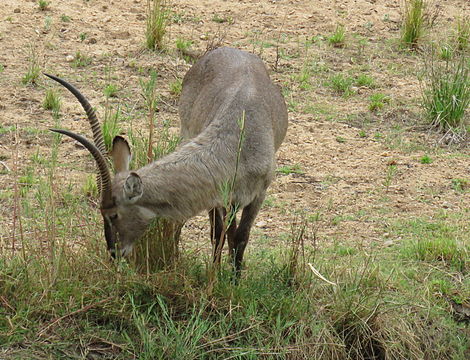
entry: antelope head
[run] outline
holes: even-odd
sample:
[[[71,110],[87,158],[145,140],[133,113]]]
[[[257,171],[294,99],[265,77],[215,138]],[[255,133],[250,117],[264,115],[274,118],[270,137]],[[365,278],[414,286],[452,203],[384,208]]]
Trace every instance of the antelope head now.
[[[139,204],[143,191],[143,185],[142,180],[136,172],[129,171],[129,164],[131,160],[131,152],[127,142],[122,136],[116,136],[113,141],[113,147],[110,153],[116,174],[112,180],[107,160],[105,156],[106,152],[102,132],[96,114],[87,100],[74,86],[59,78],[51,75],[44,74],[50,78],[58,82],[70,91],[78,100],[87,114],[89,122],[92,128],[94,143],[80,135],[67,130],[51,129],[51,131],[69,136],[80,143],[91,153],[97,164],[98,170],[98,185],[101,192],[100,210],[103,218],[104,230],[108,250],[113,258],[117,255],[118,249],[120,255],[125,256],[129,254],[135,241],[142,236],[148,225],[155,215],[151,210]]]

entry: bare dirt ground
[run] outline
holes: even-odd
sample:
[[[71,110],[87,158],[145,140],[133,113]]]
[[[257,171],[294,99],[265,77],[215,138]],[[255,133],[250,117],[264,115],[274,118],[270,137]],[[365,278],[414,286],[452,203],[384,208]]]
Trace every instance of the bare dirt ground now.
[[[46,11],[39,11],[37,1],[3,0],[0,9],[0,99],[0,192],[0,236],[8,240],[13,230],[13,196],[15,179],[31,167],[38,178],[45,175],[40,166],[31,159],[36,154],[49,155],[52,136],[47,130],[55,124],[51,113],[42,107],[46,87],[56,86],[40,76],[38,86],[24,85],[20,82],[29,67],[32,48],[37,55],[41,70],[57,74],[79,87],[97,109],[99,117],[103,119],[105,99],[102,88],[111,81],[120,88],[112,103],[125,103],[130,114],[144,110],[138,80],[147,77],[151,68],[158,71],[158,88],[161,95],[159,118],[172,121],[176,130],[178,125],[177,96],[170,94],[169,83],[184,76],[190,65],[176,55],[175,40],[179,38],[193,41],[192,50],[202,53],[210,43],[216,42],[254,52],[265,61],[273,79],[283,88],[289,107],[290,124],[287,137],[278,154],[279,167],[297,170],[280,172],[270,189],[267,201],[257,221],[253,242],[268,238],[270,244],[278,244],[282,233],[288,232],[296,213],[319,214],[317,240],[328,242],[346,242],[352,246],[386,245],[398,241],[388,229],[392,223],[417,217],[430,219],[440,213],[468,213],[470,206],[469,192],[456,191],[454,179],[470,180],[470,153],[468,145],[448,146],[439,143],[440,136],[425,128],[420,107],[420,85],[416,75],[422,66],[421,55],[399,51],[400,2],[387,0],[249,1],[200,1],[172,0],[170,23],[166,37],[167,53],[155,53],[144,50],[146,0],[85,0],[51,1]],[[56,172],[56,183],[64,187],[69,184],[77,193],[87,173],[92,173],[94,165],[85,151],[64,138],[58,160],[65,165]],[[441,13],[430,37],[438,41],[450,35],[459,16],[470,16],[470,3],[466,0],[435,1]],[[326,85],[327,78],[336,73],[365,74],[375,79],[375,88],[359,87],[348,97],[340,96]],[[61,126],[87,135],[91,132],[76,101],[64,90],[62,94]],[[199,242],[207,244],[208,225],[204,215],[187,223],[183,243]],[[376,114],[368,110],[369,96],[377,91],[390,97],[390,103]],[[325,41],[338,24],[344,24],[346,29],[345,46],[337,49]],[[299,75],[306,66],[312,66],[312,74],[306,87],[299,86]],[[91,59],[90,65],[74,67],[73,59],[78,51]],[[419,159],[426,154],[432,158],[432,164],[422,164]],[[141,114],[134,124],[145,123],[145,116]],[[470,231],[468,222],[460,224]]]

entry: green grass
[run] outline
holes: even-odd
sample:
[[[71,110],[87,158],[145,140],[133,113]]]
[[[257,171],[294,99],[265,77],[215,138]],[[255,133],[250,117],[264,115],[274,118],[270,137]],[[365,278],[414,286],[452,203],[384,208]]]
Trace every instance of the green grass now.
[[[462,18],[458,20],[457,25],[457,29],[455,35],[455,41],[457,50],[462,52],[466,51],[470,49],[470,20],[467,18]]]
[[[45,97],[43,103],[43,108],[47,110],[51,110],[56,117],[59,114],[61,106],[61,98],[59,94],[53,89],[46,89],[46,92]]]
[[[376,94],[372,94],[369,98],[369,110],[373,112],[375,112],[381,110],[384,106],[390,102],[390,98],[386,95],[381,93],[374,93]]]
[[[456,191],[461,192],[463,192],[470,189],[470,180],[459,178],[454,178],[456,179],[452,179],[451,184],[452,188]]]
[[[38,0],[38,2],[37,2],[39,10],[43,11],[47,10],[50,4],[50,2],[45,0]]]
[[[280,247],[260,249],[252,248],[247,255],[247,270],[239,284],[233,285],[228,264],[224,265],[212,290],[208,290],[206,269],[210,260],[199,253],[185,252],[174,268],[146,276],[138,274],[124,262],[112,265],[107,259],[101,233],[95,229],[99,225],[93,220],[84,228],[71,228],[69,222],[56,223],[55,234],[45,233],[52,242],[44,248],[36,242],[28,243],[27,262],[20,256],[3,256],[0,260],[0,289],[4,306],[0,310],[0,339],[7,356],[19,358],[59,358],[65,353],[70,359],[98,348],[100,356],[116,359],[189,359],[252,358],[281,359],[301,358],[316,359],[363,359],[380,358],[380,354],[387,353],[390,358],[423,359],[464,359],[469,340],[465,336],[465,326],[454,321],[448,309],[446,295],[463,304],[468,299],[469,283],[457,281],[456,271],[465,258],[458,254],[459,248],[437,242],[425,246],[426,252],[414,244],[415,236],[447,232],[444,226],[412,221],[394,229],[405,239],[405,243],[382,253],[368,253],[346,246],[296,252],[301,245],[298,241],[299,223],[294,224],[296,229]],[[77,198],[72,197],[68,203],[80,214],[90,213],[88,208]],[[305,262],[310,262],[319,273],[337,285],[330,285],[312,274]],[[78,251],[67,241],[71,236],[81,244]],[[54,341],[42,341],[43,337]]]
[[[169,13],[166,0],[147,0],[147,17],[145,37],[145,43],[147,48],[151,50],[161,50],[165,47],[163,42],[169,17]]]
[[[430,155],[423,155],[420,160],[420,163],[423,164],[431,164],[433,161],[431,157],[428,156]]]
[[[355,85],[361,87],[373,88],[376,86],[374,78],[372,76],[365,74],[360,74],[355,80]]]
[[[339,73],[334,75],[330,77],[326,84],[330,87],[337,93],[345,97],[351,96],[354,92],[353,88],[352,87],[354,83],[354,79],[352,77],[343,75],[344,74]]]
[[[104,89],[103,92],[104,94],[107,98],[112,97],[116,97],[119,90],[118,86],[114,84],[107,84]]]
[[[120,123],[122,115],[120,105],[113,109],[108,102],[105,111],[105,116],[102,125],[102,129],[103,137],[106,149],[111,150],[114,137],[120,134],[122,130]]]
[[[37,53],[35,48],[31,45],[29,51],[28,68],[26,73],[23,77],[21,81],[23,85],[27,85],[29,84],[36,85],[38,81],[41,70]]]
[[[328,37],[327,38],[328,43],[333,46],[336,47],[343,47],[345,44],[345,27],[342,25],[337,25],[337,26],[334,33]]]
[[[173,95],[178,96],[181,94],[182,88],[182,79],[176,79],[170,83],[169,86],[170,93]]]
[[[432,61],[426,65],[425,72],[425,78],[423,82],[422,99],[422,104],[426,117],[431,124],[444,132],[452,131],[457,133],[466,131],[465,117],[465,113],[470,103],[470,85],[469,76],[470,64],[467,56],[462,56],[450,61],[446,61],[444,64]]]
[[[79,51],[78,50],[75,54],[72,64],[74,67],[79,68],[89,66],[92,62],[92,58],[83,53]]]
[[[295,174],[304,174],[304,172],[302,169],[300,164],[295,164],[293,165],[285,165],[280,167],[276,169],[276,172],[284,175]]]
[[[445,268],[465,273],[468,269],[470,264],[469,260],[470,248],[465,236],[461,231],[458,226],[447,220],[445,215],[431,220],[418,218],[409,220],[399,225],[396,225],[397,233],[404,237],[400,251],[405,258],[409,258],[432,264],[440,264]]]
[[[427,24],[426,21],[428,1],[426,0],[405,0],[404,7],[404,13],[402,14],[401,37],[401,41],[404,46],[411,48],[416,48],[419,42],[422,38],[425,32]]]
[[[177,38],[175,43],[176,45],[177,50],[183,51],[187,50],[192,46],[193,42],[194,41],[182,39],[181,38]]]
[[[224,16],[219,16],[218,14],[214,14],[213,18],[212,16],[212,21],[220,24],[224,23],[233,24],[233,18],[229,16],[228,17]]]
[[[454,50],[453,49],[450,45],[446,44],[445,44],[441,46],[439,50],[439,56],[442,60],[446,60],[447,61],[451,60],[454,54]]]

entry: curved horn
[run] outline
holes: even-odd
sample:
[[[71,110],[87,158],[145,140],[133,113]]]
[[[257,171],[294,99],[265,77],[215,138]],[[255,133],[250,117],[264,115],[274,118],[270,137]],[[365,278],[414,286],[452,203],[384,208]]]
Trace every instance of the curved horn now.
[[[93,136],[94,142],[96,146],[103,155],[107,154],[106,153],[106,148],[105,148],[103,136],[99,122],[94,111],[92,107],[86,98],[75,87],[64,80],[52,75],[44,73],[44,75],[54,80],[62,85],[66,88],[75,96],[82,106],[86,113],[90,124],[92,129]]]
[[[102,194],[101,207],[104,208],[110,207],[112,204],[112,195],[111,180],[110,173],[108,168],[107,163],[103,155],[95,145],[82,136],[66,130],[56,129],[50,129],[50,131],[66,135],[72,138],[80,143],[91,153],[95,160],[98,166],[101,179],[102,189]]]

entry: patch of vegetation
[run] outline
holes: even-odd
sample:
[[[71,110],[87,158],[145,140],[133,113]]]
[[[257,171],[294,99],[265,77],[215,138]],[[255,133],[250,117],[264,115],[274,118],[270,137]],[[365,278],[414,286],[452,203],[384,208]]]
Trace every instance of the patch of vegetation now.
[[[92,58],[86,55],[79,51],[78,50],[75,54],[72,64],[73,66],[78,68],[81,67],[85,67],[91,64],[92,62]]]
[[[169,86],[170,93],[173,95],[178,96],[181,94],[182,88],[182,79],[180,79],[178,78],[171,82]]]
[[[212,21],[213,21],[220,24],[223,23],[227,23],[231,25],[234,22],[232,17],[220,16],[218,14],[214,14],[213,18],[212,16]]]
[[[427,12],[428,0],[405,0],[404,5],[404,12],[402,16],[401,35],[401,41],[404,46],[411,48],[416,48],[419,42],[422,38],[425,32],[427,25]]]
[[[308,90],[312,87],[311,86],[310,80],[312,76],[310,67],[306,65],[304,65],[301,70],[298,74],[294,76],[294,80],[300,83],[299,84],[300,89],[304,90]]]
[[[333,46],[336,47],[344,47],[345,43],[344,41],[345,39],[345,29],[344,25],[338,24],[336,28],[334,33],[327,38],[328,43]]]
[[[38,6],[39,10],[43,11],[47,10],[50,4],[50,2],[45,0],[38,0]]]
[[[402,246],[401,251],[404,256],[422,261],[433,263],[441,262],[446,267],[451,267],[458,271],[465,272],[469,265],[469,253],[470,249],[460,237],[458,228],[451,226],[438,219],[433,221],[418,218],[410,220],[399,226],[400,231],[405,230],[407,236]]]
[[[176,41],[176,46],[177,50],[181,51],[185,51],[189,49],[192,46],[193,42],[192,40],[187,40],[179,38],[177,38]]]
[[[433,161],[431,157],[428,156],[430,155],[423,155],[420,160],[420,163],[423,164],[431,164]]]
[[[457,30],[455,36],[455,41],[457,50],[462,52],[466,51],[470,49],[470,21],[467,16],[467,18],[462,18],[458,20],[457,25]]]
[[[301,253],[301,225],[294,224],[293,234],[287,236],[282,250],[272,248],[250,252],[247,260],[248,270],[238,285],[233,284],[228,264],[223,265],[209,297],[207,283],[206,262],[186,253],[174,268],[147,275],[139,275],[123,262],[110,267],[92,229],[79,234],[82,251],[72,250],[61,237],[58,245],[64,250],[49,260],[35,248],[26,262],[17,257],[1,259],[0,268],[2,302],[14,306],[1,308],[4,321],[0,321],[0,336],[5,347],[16,352],[17,358],[30,358],[33,351],[36,357],[46,358],[65,353],[74,357],[95,348],[99,340],[101,355],[118,359],[191,359],[252,358],[281,359],[285,358],[334,359],[375,359],[386,353],[393,358],[445,360],[450,357],[463,359],[469,340],[464,336],[463,327],[452,320],[443,293],[460,302],[465,301],[466,289],[449,274],[440,270],[448,265],[432,256],[424,258],[416,257],[415,249],[405,244],[402,258],[396,257],[398,250],[389,255],[377,257],[347,246],[337,246],[331,250]],[[37,334],[54,337],[61,340],[50,343],[37,341]],[[57,229],[68,234],[73,231],[63,224]],[[34,350],[18,344],[34,342]],[[408,228],[401,227],[400,233],[408,236]],[[85,212],[86,208],[78,206],[77,210]],[[60,268],[51,279],[49,274]],[[11,328],[10,320],[19,326]],[[49,289],[44,297],[44,286]]]
[[[117,85],[113,84],[107,84],[104,89],[103,91],[105,96],[108,98],[111,97],[116,97],[119,89]]]
[[[147,14],[146,31],[145,35],[146,39],[146,47],[151,50],[162,50],[164,47],[163,40],[166,33],[166,29],[169,16],[169,12],[166,0],[147,0]]]
[[[466,191],[466,190],[470,189],[470,181],[466,179],[458,178],[454,179],[452,179],[451,183],[452,187],[455,191],[462,192]]]
[[[352,88],[353,83],[354,85],[354,80],[352,77],[346,76],[340,73],[341,74],[336,74],[330,77],[331,78],[327,81],[327,85],[333,89],[336,92],[342,95],[343,96],[347,97],[353,94],[354,90]]]
[[[278,168],[277,168],[276,172],[284,175],[295,174],[304,174],[304,172],[301,168],[300,164],[295,164],[293,165],[285,165]]]
[[[86,32],[83,32],[79,34],[80,41],[82,42],[86,40],[87,36],[88,36]]]
[[[388,96],[382,93],[374,93],[376,94],[372,94],[369,98],[369,110],[373,112],[375,112],[381,110],[384,106],[390,102],[390,100]]]
[[[105,116],[102,125],[102,129],[103,137],[106,149],[111,150],[114,137],[120,134],[122,130],[120,125],[121,109],[119,105],[115,110],[111,109],[110,105],[107,101],[105,112]]]
[[[426,117],[433,126],[446,133],[450,133],[454,136],[461,138],[466,131],[464,116],[467,109],[470,103],[470,87],[469,74],[470,64],[466,56],[462,56],[452,61],[447,61],[443,64],[437,62],[433,60],[426,64],[425,73],[425,77],[423,81],[422,102]]]
[[[71,17],[64,14],[62,15],[61,16],[61,20],[62,22],[66,22],[66,23],[71,21]]]
[[[358,76],[355,81],[355,85],[361,87],[374,88],[375,86],[375,82],[374,78],[366,74],[362,74]]]
[[[442,60],[446,60],[447,61],[451,60],[454,54],[453,48],[447,44],[445,44],[441,46],[439,50],[439,56]]]
[[[82,191],[85,196],[92,198],[97,198],[99,194],[97,183],[95,175],[89,174],[86,178],[84,183],[82,187]]]
[[[46,89],[46,92],[45,97],[43,103],[43,108],[47,110],[51,110],[56,116],[59,114],[61,106],[61,98],[59,94],[53,89]]]
[[[22,84],[26,85],[29,84],[33,84],[33,85],[37,84],[38,79],[41,71],[41,68],[39,64],[39,61],[36,50],[32,45],[30,47],[28,63],[28,69],[26,73],[23,77],[22,80]]]

